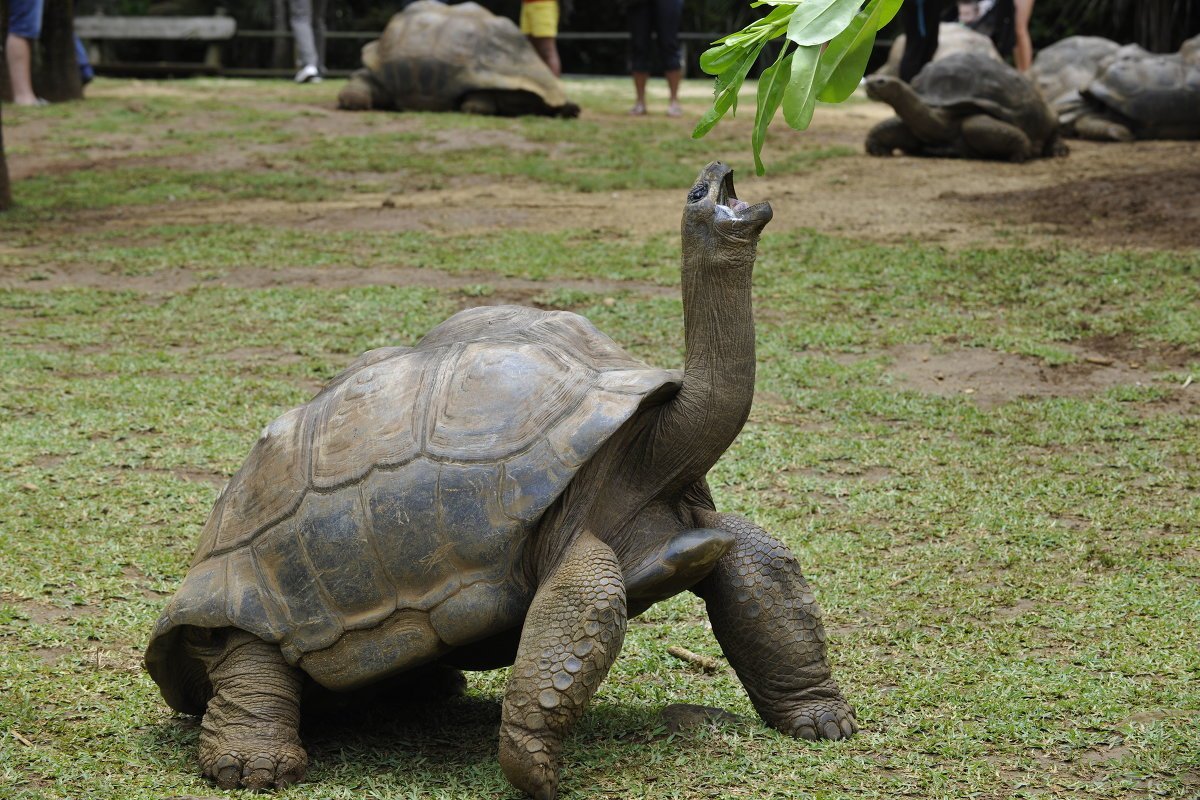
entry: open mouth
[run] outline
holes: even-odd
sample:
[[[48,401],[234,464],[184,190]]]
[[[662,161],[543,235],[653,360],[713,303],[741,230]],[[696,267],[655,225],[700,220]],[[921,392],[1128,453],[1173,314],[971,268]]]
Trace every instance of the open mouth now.
[[[726,169],[719,182],[715,198],[715,218],[717,222],[734,223],[739,230],[744,224],[760,228],[772,219],[772,212],[770,204],[764,201],[756,204],[747,203],[737,198],[732,176],[732,170]]]
[[[727,171],[721,181],[718,193],[717,202],[718,209],[724,209],[731,217],[738,218],[743,211],[750,208],[750,204],[739,200],[736,196],[732,175],[732,171]]]

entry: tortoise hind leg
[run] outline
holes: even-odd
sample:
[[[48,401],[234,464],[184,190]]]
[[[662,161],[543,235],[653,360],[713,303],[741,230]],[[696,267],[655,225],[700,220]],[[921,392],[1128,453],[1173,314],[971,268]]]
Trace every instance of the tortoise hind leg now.
[[[855,713],[834,680],[827,656],[820,609],[789,548],[743,517],[705,510],[697,512],[697,522],[708,527],[729,530],[737,541],[709,575],[692,590],[705,601],[713,632],[760,716],[773,727],[798,738],[839,740],[850,737],[857,729]]]
[[[289,786],[302,780],[307,766],[307,756],[299,740],[301,672],[285,661],[278,647],[239,629],[198,633],[184,644],[189,653],[205,664],[212,691],[201,725],[199,753],[202,772],[224,789],[243,787],[253,789]]]
[[[963,139],[970,151],[982,157],[1020,162],[1028,161],[1034,154],[1032,144],[1028,136],[1016,126],[983,114],[977,114],[964,119],[961,128]]]
[[[621,649],[626,623],[625,593],[620,566],[611,548],[585,531],[570,547],[560,563],[540,585],[527,614],[524,629],[503,702],[499,755],[501,766],[510,783],[539,800],[553,800],[557,794],[562,736],[579,718]]]

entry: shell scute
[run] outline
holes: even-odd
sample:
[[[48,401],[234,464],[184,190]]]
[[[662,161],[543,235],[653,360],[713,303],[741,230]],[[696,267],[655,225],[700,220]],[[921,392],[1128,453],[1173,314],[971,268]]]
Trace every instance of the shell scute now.
[[[287,412],[265,427],[243,465],[225,487],[203,531],[193,564],[198,563],[211,553],[225,551],[243,545],[263,527],[292,513],[301,501],[308,484],[308,448],[307,407],[303,406]]]
[[[332,612],[338,615],[342,629],[361,628],[379,621],[394,609],[394,593],[366,533],[370,530],[363,508],[363,498],[357,490],[325,494],[309,493],[295,518],[297,537]]]
[[[327,489],[363,478],[367,471],[379,466],[406,463],[419,453],[419,417],[422,406],[419,399],[426,371],[437,366],[429,353],[405,352],[363,368],[332,390],[323,400],[315,426],[312,465],[312,485],[318,489]]]

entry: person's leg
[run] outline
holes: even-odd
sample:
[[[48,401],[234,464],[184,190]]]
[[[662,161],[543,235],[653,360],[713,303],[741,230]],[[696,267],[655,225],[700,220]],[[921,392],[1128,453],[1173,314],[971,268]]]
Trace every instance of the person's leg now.
[[[682,74],[678,33],[680,24],[683,0],[653,0],[654,24],[658,40],[659,52],[668,86],[670,97],[667,113],[672,116],[678,116],[682,113],[678,99],[678,92]]]
[[[650,70],[650,56],[652,21],[652,10],[649,3],[636,3],[627,10],[631,39],[631,65],[636,97],[635,103],[630,112],[635,115],[646,114],[645,90]]]
[[[28,106],[41,103],[34,93],[32,85],[32,44],[40,37],[42,18],[42,0],[9,0],[9,23],[5,51],[14,104]]]
[[[319,79],[319,58],[316,46],[312,23],[313,10],[311,0],[289,0],[289,17],[295,43],[296,59],[299,70],[294,78],[298,82],[305,82]]]
[[[1029,31],[1029,24],[1035,0],[1015,0],[1015,44],[1013,52],[1014,64],[1017,69],[1023,72],[1028,70],[1032,63],[1033,55],[1033,49]]]
[[[30,40],[20,36],[9,34],[6,40],[6,59],[13,95],[13,101],[15,105],[36,105],[38,100],[33,91],[31,75],[32,52]]]
[[[902,5],[901,12],[906,38],[904,51],[900,66],[900,78],[909,83],[933,57],[937,49],[942,0],[910,0]]]
[[[77,61],[80,72],[81,83],[85,85],[91,82],[94,78],[94,70],[87,55],[86,49],[77,35],[74,39],[74,47]]]
[[[561,77],[561,65],[556,42],[559,12],[557,0],[529,0],[521,5],[520,28],[545,64],[556,77]]]
[[[313,14],[312,22],[315,50],[317,58],[316,66],[324,74],[326,53],[326,16],[327,4],[326,0],[313,0],[312,7]]]

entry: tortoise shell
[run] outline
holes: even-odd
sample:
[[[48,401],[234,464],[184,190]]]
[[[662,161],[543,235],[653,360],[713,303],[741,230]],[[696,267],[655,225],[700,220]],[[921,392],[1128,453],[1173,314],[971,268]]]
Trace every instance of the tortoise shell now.
[[[1138,135],[1147,138],[1200,138],[1200,63],[1177,54],[1161,55],[1147,54],[1113,59],[1087,87],[1083,94],[1089,100],[1115,112],[1130,122]]]
[[[1041,144],[1054,134],[1057,128],[1057,120],[1031,81],[1004,62],[973,52],[961,52],[927,64],[913,80],[912,87],[926,104],[964,116],[982,113],[1016,126],[1026,133],[1035,144],[1034,151],[1040,151]]]
[[[1063,39],[1039,51],[1030,69],[1029,73],[1045,99],[1053,106],[1062,101],[1069,95],[1075,95],[1090,83],[1108,59],[1112,58],[1121,47],[1116,42],[1102,37],[1090,36],[1072,36]]]
[[[420,0],[392,17],[379,39],[363,47],[363,64],[389,93],[399,108],[433,111],[455,110],[464,94],[485,90],[525,92],[537,96],[550,108],[560,108],[568,102],[561,85],[513,22],[505,17],[497,16],[472,1],[450,6],[434,0]]]
[[[403,653],[438,655],[520,625],[534,589],[522,574],[524,544],[541,517],[584,463],[644,404],[659,402],[677,391],[682,373],[652,368],[630,356],[580,315],[516,307],[486,307],[461,312],[434,329],[414,347],[385,348],[364,354],[309,402],[270,422],[218,499],[203,530],[189,573],[157,622],[146,656],[147,667],[173,708],[198,714],[179,685],[182,627],[242,629],[279,646],[286,659],[329,689],[350,689],[407,668]]]

